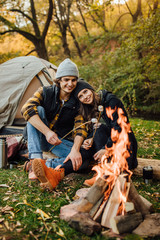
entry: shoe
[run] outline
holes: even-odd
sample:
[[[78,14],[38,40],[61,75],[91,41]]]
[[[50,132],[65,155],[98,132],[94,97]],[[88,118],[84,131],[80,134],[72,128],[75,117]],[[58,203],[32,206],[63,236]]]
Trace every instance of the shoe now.
[[[29,172],[29,170],[31,167],[31,160],[29,160],[25,162],[23,166],[23,170],[26,172]]]
[[[24,171],[29,173],[28,176],[29,180],[33,181],[36,180],[37,180],[37,178],[32,169],[32,164],[33,158],[32,160],[26,161],[24,164],[23,169]]]
[[[36,176],[41,183],[41,187],[45,189],[50,189],[48,190],[52,191],[64,177],[64,168],[63,168],[56,170],[52,168],[48,168],[45,164],[45,161],[41,159],[34,159],[32,165],[33,172],[34,172]]]
[[[95,183],[97,176],[97,174],[96,174],[90,179],[85,180],[83,184],[90,187],[91,186]]]

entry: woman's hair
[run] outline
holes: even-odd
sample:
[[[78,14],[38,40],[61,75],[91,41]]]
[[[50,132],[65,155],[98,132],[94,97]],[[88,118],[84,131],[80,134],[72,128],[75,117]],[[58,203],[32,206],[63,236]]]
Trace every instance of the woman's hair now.
[[[79,114],[83,116],[85,122],[88,121],[89,121],[93,118],[97,118],[99,113],[98,112],[98,106],[100,101],[100,97],[98,95],[95,91],[90,89],[91,92],[92,90],[93,96],[93,103],[91,104],[83,104],[83,103],[79,101],[80,108],[79,109]]]

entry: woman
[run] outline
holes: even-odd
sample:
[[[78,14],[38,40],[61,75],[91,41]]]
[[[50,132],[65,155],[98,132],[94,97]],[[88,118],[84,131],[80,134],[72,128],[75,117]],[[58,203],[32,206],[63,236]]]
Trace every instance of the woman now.
[[[97,128],[95,136],[93,130],[94,139],[91,138],[84,141],[83,146],[85,149],[89,149],[91,141],[93,141],[95,152],[93,156],[95,161],[100,161],[102,156],[106,153],[106,149],[112,147],[113,142],[111,138],[111,132],[112,128],[121,132],[121,128],[117,121],[118,119],[118,108],[123,110],[124,114],[127,118],[127,122],[129,123],[128,116],[123,104],[120,99],[118,99],[115,95],[110,92],[106,90],[102,90],[97,94],[94,90],[91,85],[86,82],[82,80],[79,80],[76,89],[74,93],[77,98],[79,99],[80,103],[80,107],[79,114],[83,116],[84,121],[88,121],[95,117],[99,116],[98,105],[104,106],[101,113],[101,116],[105,124],[101,124],[99,128]],[[137,167],[137,143],[136,139],[132,130],[128,135],[130,143],[130,147],[128,150],[130,155],[127,159],[129,169],[133,169]],[[115,109],[112,114],[111,118],[107,116],[106,109],[110,107],[111,109]]]

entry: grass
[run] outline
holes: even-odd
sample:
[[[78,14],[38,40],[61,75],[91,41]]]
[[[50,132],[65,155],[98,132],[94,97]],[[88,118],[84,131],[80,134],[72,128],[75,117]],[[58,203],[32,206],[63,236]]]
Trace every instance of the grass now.
[[[155,159],[159,159],[160,161],[160,122],[158,121],[145,120],[137,118],[131,119],[130,118],[131,125],[137,140],[138,144],[138,157],[144,158]]]
[[[60,207],[67,204],[74,199],[73,198],[77,190],[83,186],[83,181],[90,176],[77,174],[70,177],[66,177],[65,180],[60,183],[55,191],[51,193],[47,192],[42,192],[39,186],[38,182],[29,182],[28,179],[27,174],[23,172],[21,164],[19,167],[14,169],[0,170],[0,185],[5,184],[0,189],[0,239],[11,239],[15,240],[22,239],[68,239],[66,240],[75,239],[89,240],[91,239],[96,240],[105,239],[101,234],[99,234],[89,237],[73,229],[64,221],[59,219]],[[157,121],[148,121],[140,119],[131,119],[131,124],[137,138],[139,147],[138,153],[138,157],[151,158],[160,159],[160,153],[158,148],[159,140],[159,130],[160,123]],[[152,184],[146,185],[140,177],[133,176],[132,179],[136,188],[139,192],[142,195],[152,203],[156,212],[160,212],[159,195],[160,184],[158,180],[153,180]],[[137,239],[142,240],[143,238],[130,234],[125,237],[126,240]],[[8,210],[3,209],[8,205]],[[108,237],[107,239],[114,239]],[[154,239],[159,239],[155,237]]]

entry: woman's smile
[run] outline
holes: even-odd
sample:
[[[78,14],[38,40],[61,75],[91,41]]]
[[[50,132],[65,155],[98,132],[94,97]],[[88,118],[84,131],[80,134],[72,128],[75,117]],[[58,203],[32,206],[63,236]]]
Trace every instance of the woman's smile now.
[[[82,102],[84,104],[92,104],[93,102],[93,94],[91,90],[89,89],[84,89],[79,92],[78,97],[81,103]]]

